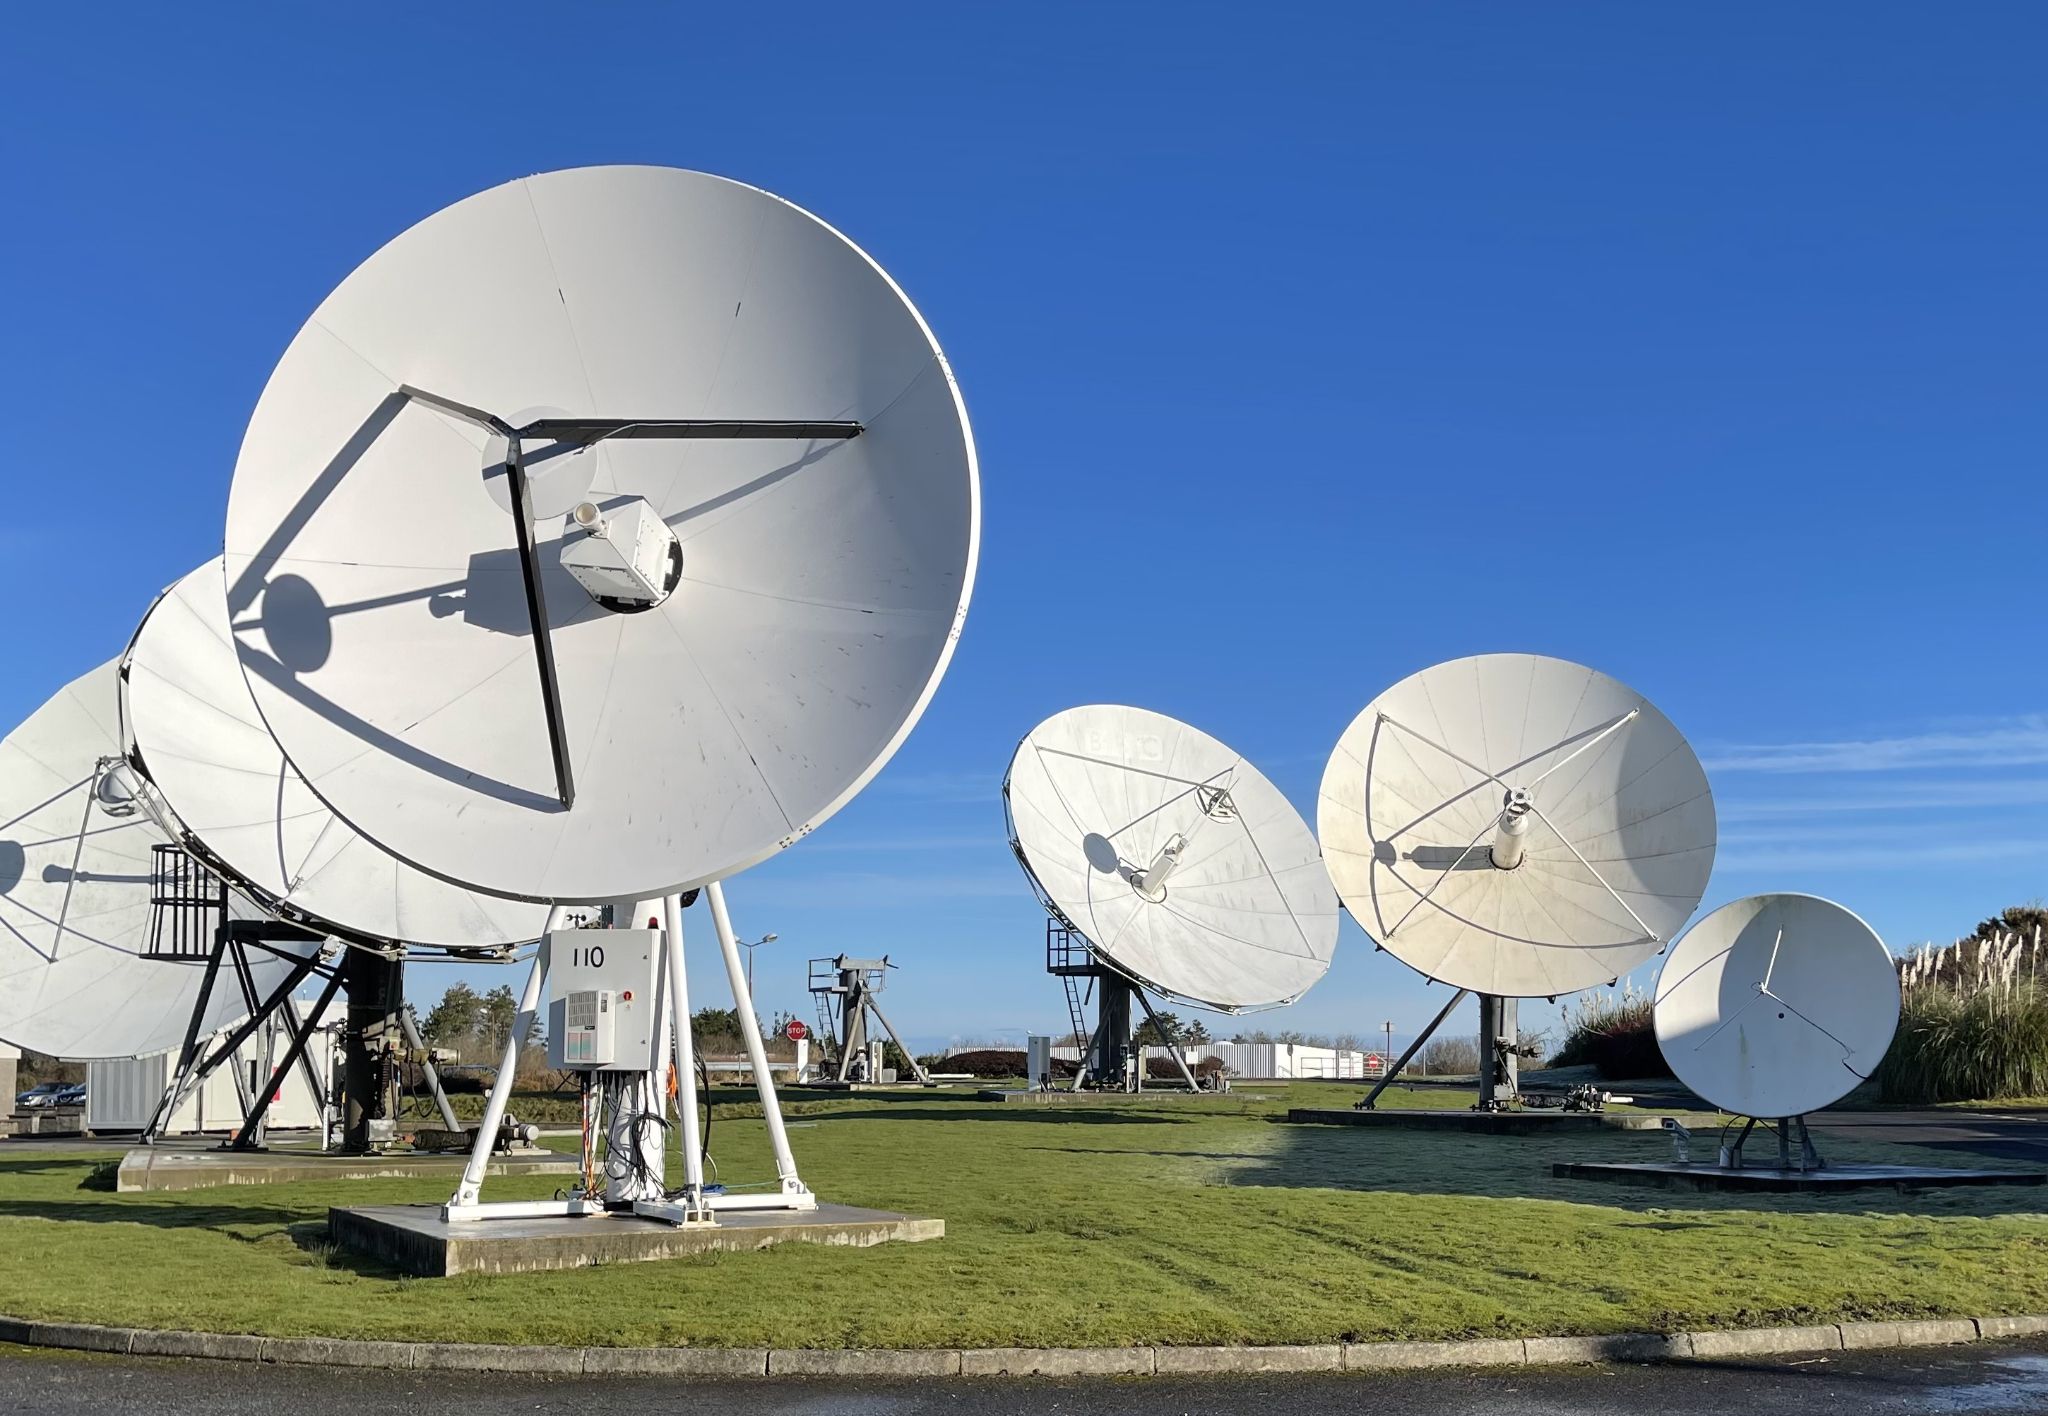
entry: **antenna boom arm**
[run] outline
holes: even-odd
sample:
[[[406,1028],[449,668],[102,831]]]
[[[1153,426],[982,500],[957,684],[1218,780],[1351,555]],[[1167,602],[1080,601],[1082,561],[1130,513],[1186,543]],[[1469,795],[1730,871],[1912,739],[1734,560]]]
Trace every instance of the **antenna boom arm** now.
[[[546,418],[533,421],[516,430],[520,439],[586,445],[612,439],[847,440],[860,436],[865,429],[859,422],[840,421],[761,420]]]

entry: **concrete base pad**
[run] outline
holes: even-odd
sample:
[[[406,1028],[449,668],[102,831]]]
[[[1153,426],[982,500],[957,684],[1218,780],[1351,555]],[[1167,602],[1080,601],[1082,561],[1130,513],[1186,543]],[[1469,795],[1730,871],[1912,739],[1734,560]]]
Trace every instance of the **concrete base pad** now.
[[[1655,1131],[1664,1120],[1643,1111],[1411,1111],[1402,1108],[1389,1111],[1322,1111],[1296,1106],[1286,1114],[1287,1121],[1306,1121],[1312,1125],[1356,1125],[1425,1131],[1478,1131],[1484,1135],[1554,1135],[1568,1131]]]
[[[678,1226],[628,1215],[579,1218],[502,1219],[452,1222],[441,1220],[438,1206],[379,1206],[329,1209],[329,1237],[343,1247],[373,1256],[413,1274],[438,1277],[466,1273],[514,1273],[655,1260],[708,1252],[753,1250],[788,1241],[861,1247],[892,1241],[913,1242],[943,1237],[944,1220],[823,1203],[814,1211],[743,1211],[720,1214],[717,1225]]]
[[[802,1083],[801,1091],[852,1092],[919,1092],[942,1089],[939,1083],[924,1084],[911,1080],[895,1082],[842,1082],[826,1079]]]
[[[1740,1191],[1790,1193],[1821,1193],[1867,1188],[1887,1188],[1902,1192],[1934,1188],[1995,1185],[2039,1186],[2048,1183],[2048,1173],[1877,1165],[1842,1164],[1809,1171],[1756,1167],[1728,1169],[1713,1165],[1589,1163],[1554,1162],[1554,1177],[1697,1191]]]
[[[1662,1119],[1655,1114],[1631,1112],[1571,1112],[1547,1109],[1499,1111],[1396,1109],[1376,1110],[1291,1108],[1287,1114],[1288,1122],[1385,1128],[1428,1129],[1487,1134],[1551,1134],[1583,1131],[1659,1129]]]
[[[1215,1093],[1211,1092],[1189,1092],[1184,1088],[1172,1089],[1162,1085],[1157,1089],[1148,1089],[1140,1094],[1118,1091],[1092,1091],[1074,1092],[1062,1089],[1043,1091],[1020,1089],[985,1088],[976,1092],[976,1100],[1016,1104],[1058,1106],[1078,1105],[1083,1106],[1136,1101],[1198,1103],[1208,1101],[1262,1099],[1256,1092]]]
[[[452,1184],[463,1172],[468,1157],[460,1153],[428,1154],[400,1153],[357,1156],[328,1155],[317,1151],[281,1149],[244,1153],[216,1149],[187,1149],[161,1145],[131,1150],[124,1155],[118,1171],[118,1192],[189,1190],[223,1185],[277,1183],[312,1180],[446,1177]],[[578,1157],[537,1149],[531,1153],[494,1156],[489,1166],[489,1175],[574,1175],[581,1171]]]

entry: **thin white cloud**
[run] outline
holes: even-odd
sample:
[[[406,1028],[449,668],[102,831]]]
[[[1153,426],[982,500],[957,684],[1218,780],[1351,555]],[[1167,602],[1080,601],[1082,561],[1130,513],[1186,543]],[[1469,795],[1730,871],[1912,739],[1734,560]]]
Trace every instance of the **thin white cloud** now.
[[[1791,871],[1819,871],[1908,873],[1933,865],[1950,867],[2003,866],[2015,861],[2034,861],[2048,867],[2048,838],[1992,838],[1979,840],[1957,840],[1911,844],[1845,843],[1837,847],[1734,850],[1717,853],[1715,864],[1716,873],[1779,873]]]
[[[1720,797],[1716,804],[1722,822],[1823,815],[1883,812],[1961,810],[2014,805],[2048,807],[2048,777],[2024,776],[2016,778],[1933,781],[1895,781],[1874,792],[1865,788],[1820,795],[1754,799]]]
[[[1893,737],[1770,744],[1735,744],[1709,750],[1705,763],[1709,773],[1856,773],[1949,768],[2005,768],[2048,765],[2048,714],[2032,714],[1975,725]]]
[[[1930,845],[1998,839],[2031,839],[2048,830],[2048,811],[2032,813],[1984,813],[1932,822],[1894,815],[1867,820],[1833,816],[1814,819],[1784,818],[1763,822],[1737,822],[1720,832],[1720,849],[1725,852],[1778,845],[1859,844],[1886,846],[1908,854]]]

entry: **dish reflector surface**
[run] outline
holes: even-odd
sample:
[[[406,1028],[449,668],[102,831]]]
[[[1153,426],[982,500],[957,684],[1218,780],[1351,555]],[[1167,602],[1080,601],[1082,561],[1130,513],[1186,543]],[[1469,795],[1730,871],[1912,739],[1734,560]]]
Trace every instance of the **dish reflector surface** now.
[[[502,946],[538,938],[545,930],[548,907],[479,894],[418,871],[355,832],[324,805],[287,762],[256,710],[230,638],[221,563],[217,558],[182,578],[151,607],[122,664],[125,741],[174,814],[218,865],[276,905],[374,941],[449,946]]]
[[[1065,710],[1040,724],[1020,743],[1003,785],[1018,857],[1051,909],[1088,939],[1100,959],[1143,985],[1205,1007],[1232,1012],[1282,1005],[1298,998],[1327,971],[1337,942],[1337,906],[1313,834],[1286,798],[1248,762],[1214,738],[1164,715],[1132,707],[1100,705]],[[1173,860],[1155,900],[1146,877]]]
[[[115,819],[91,802],[100,760],[119,755],[117,664],[110,662],[73,681],[0,742],[0,1038],[15,1046],[70,1059],[129,1057],[165,1051],[180,1045],[204,976],[204,959],[169,960],[147,957],[150,948],[153,847],[168,840],[143,810]],[[209,1034],[246,1016],[237,987],[226,976],[213,993],[204,1027]],[[290,965],[254,947],[248,953],[256,988],[265,995],[284,981]],[[231,908],[238,917],[255,918],[258,912],[231,892]]]
[[[1744,897],[1701,918],[1673,947],[1661,970],[1653,1009],[1659,1047],[1679,1079],[1716,1107],[1737,1115],[1775,1119],[1802,1115],[1838,1102],[1876,1069],[1895,1034],[1901,1003],[1897,970],[1882,939],[1859,916],[1830,901],[1801,893]]]
[[[1527,654],[1490,654],[1451,661],[1409,676],[1369,704],[1343,733],[1323,777],[1317,819],[1330,876],[1356,919],[1381,946],[1428,977],[1477,992],[1512,997],[1557,996],[1611,981],[1665,948],[1705,892],[1715,852],[1716,816],[1704,771],[1679,731],[1639,693],[1591,668]],[[1518,865],[1500,869],[1494,855],[1510,791],[1524,793]]]
[[[953,377],[928,328],[887,275],[835,230],[776,196],[720,178],[663,168],[609,166],[544,174],[484,192],[431,216],[370,257],[321,305],[287,350],[253,414],[230,493],[226,571],[237,650],[264,721],[311,788],[354,828],[426,871],[497,894],[550,902],[648,896],[723,878],[795,842],[848,801],[894,753],[937,687],[964,619],[976,558],[980,506],[972,441]],[[626,432],[573,452],[530,444],[535,547],[575,794],[566,808],[540,681],[500,438],[400,389],[416,388],[522,427],[534,417],[857,422],[859,434],[649,440]],[[561,566],[570,509],[587,496],[606,515],[643,497],[679,541],[681,582],[655,607],[627,614],[602,605]]]

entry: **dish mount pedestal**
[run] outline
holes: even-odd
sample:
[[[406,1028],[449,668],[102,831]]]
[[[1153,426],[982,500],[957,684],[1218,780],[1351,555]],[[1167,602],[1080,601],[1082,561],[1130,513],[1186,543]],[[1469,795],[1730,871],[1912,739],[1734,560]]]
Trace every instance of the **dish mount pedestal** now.
[[[1047,972],[1063,979],[1075,1038],[1084,1040],[1082,1057],[1071,1089],[1143,1091],[1144,1078],[1143,1048],[1133,1045],[1132,1005],[1134,998],[1175,1061],[1188,1091],[1202,1090],[1178,1042],[1171,1039],[1143,989],[1099,959],[1084,937],[1055,918],[1047,919]],[[1094,992],[1097,1022],[1089,1028],[1086,1015],[1089,988]]]
[[[716,1224],[717,1211],[814,1210],[819,1202],[800,1177],[789,1144],[753,1002],[720,884],[705,889],[778,1171],[774,1189],[755,1193],[728,1193],[705,1184],[698,1115],[697,1078],[680,924],[685,897],[672,894],[663,900],[662,983],[668,994],[664,1007],[670,1025],[676,1108],[685,1172],[684,1186],[660,1199],[634,1199],[631,1214],[678,1224]],[[520,1041],[531,1032],[550,967],[550,945],[543,939],[529,970],[515,1020],[461,1184],[439,1212],[442,1222],[601,1216],[608,1211],[603,1195],[584,1185],[558,1200],[484,1203],[480,1195],[492,1148],[514,1085]],[[589,1131],[586,1127],[585,1175],[598,1173]]]

